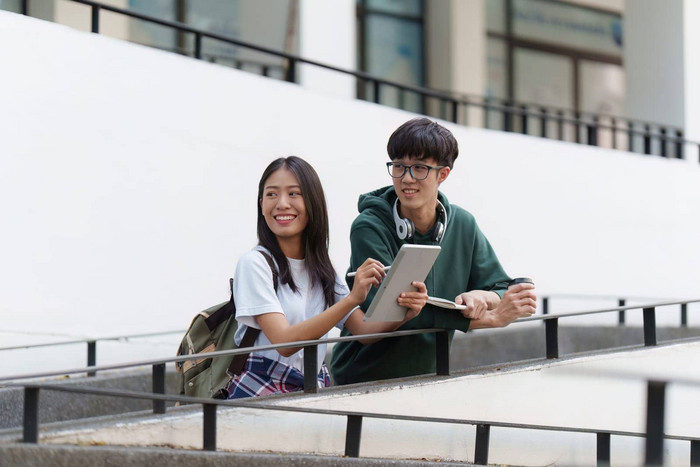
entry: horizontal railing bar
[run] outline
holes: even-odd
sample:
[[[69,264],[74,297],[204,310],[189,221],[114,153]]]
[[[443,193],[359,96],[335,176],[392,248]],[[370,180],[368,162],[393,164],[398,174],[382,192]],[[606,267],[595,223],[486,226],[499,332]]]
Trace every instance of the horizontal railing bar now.
[[[643,304],[620,306],[609,308],[600,309],[585,311],[569,312],[558,314],[552,314],[533,316],[525,318],[519,318],[514,322],[539,321],[545,321],[551,319],[563,318],[575,316],[581,316],[586,315],[637,309],[661,307],[666,306],[679,305],[693,303],[700,303],[700,299],[694,299],[690,300],[672,301],[667,301],[649,304]],[[668,310],[668,312],[672,312],[672,310]]]
[[[73,340],[43,343],[39,344],[29,344],[5,347],[0,347],[0,351],[9,350],[37,348],[41,347],[83,344],[92,341],[98,342],[102,341],[119,340],[124,340],[164,335],[184,333],[185,329],[162,331],[147,333],[100,337],[89,337]],[[541,296],[542,299],[549,298],[562,298],[585,299],[595,300],[618,299],[623,296],[609,295],[599,295],[555,293]],[[623,297],[628,300],[633,299],[637,300],[655,298],[655,297],[632,296],[626,295]],[[625,308],[616,307],[614,310],[619,311],[625,309],[635,309],[643,305],[630,305]],[[591,313],[609,312],[609,309],[597,310],[577,312],[572,313]],[[694,300],[686,302],[681,301],[669,303],[669,305],[678,304],[680,305],[697,302]],[[571,312],[558,315],[548,315],[562,317],[571,315]],[[16,332],[11,330],[0,330],[0,332],[7,333],[11,333]],[[531,318],[522,318],[517,321],[529,320]],[[653,304],[644,306],[655,306]],[[536,319],[538,317],[531,317]]]
[[[627,431],[532,424],[525,424],[510,422],[500,422],[442,417],[433,417],[367,412],[349,411],[268,404],[252,398],[243,400],[225,400],[129,391],[121,391],[110,389],[92,388],[50,384],[22,384],[16,383],[7,386],[59,391],[63,392],[138,399],[155,400],[169,402],[177,402],[191,404],[207,404],[232,407],[241,407],[258,409],[324,415],[345,416],[354,416],[379,419],[472,425],[487,424],[493,427],[540,430],[545,431],[565,431],[575,433],[596,433],[603,432],[618,436],[645,437],[645,433]],[[685,437],[678,435],[666,435],[665,438],[692,441],[700,441],[700,437]]]
[[[252,349],[259,350],[273,350],[291,347],[304,347],[321,343],[333,343],[370,338],[385,338],[428,333],[435,333],[443,331],[442,329],[433,328],[429,329],[423,329],[396,331],[385,333],[366,334],[359,336],[344,336],[315,340],[300,341],[262,346],[251,348],[222,350],[213,352],[183,356],[177,356],[123,363],[53,371],[51,372],[22,374],[7,376],[0,376],[0,381],[40,378],[90,372],[113,370],[190,360],[197,358],[208,358],[249,353]],[[516,319],[513,323],[535,321],[544,321],[554,319],[611,312],[617,312],[622,310],[647,308],[700,302],[700,299],[633,305],[595,310],[557,314],[549,314]]]
[[[642,296],[628,295],[598,294],[570,293],[548,293],[537,297],[540,298],[555,298],[562,299],[566,298],[577,299],[602,300],[616,300],[620,299],[633,300],[661,300],[665,301],[678,300],[673,298],[663,297]]]
[[[443,332],[445,329],[431,328],[429,329],[422,329],[395,331],[388,333],[377,333],[354,336],[344,336],[322,339],[290,342],[253,347],[239,348],[182,356],[164,357],[133,362],[86,367],[40,373],[33,373],[5,376],[0,376],[0,381],[39,378],[81,373],[122,369],[166,363],[185,361],[200,358],[209,358],[249,353],[253,350],[259,351],[293,347],[303,347],[325,343],[333,343],[366,339],[396,337],[419,334]]]
[[[164,331],[148,333],[104,337],[94,338],[88,338],[88,337],[77,340],[64,341],[36,344],[30,344],[6,347],[0,347],[0,351],[9,350],[24,349],[54,346],[83,344],[90,342],[110,341],[134,339],[148,337],[154,337],[162,335],[186,333],[184,328],[180,330]],[[13,331],[1,331],[10,333]]]
[[[656,378],[647,373],[644,373],[637,370],[632,370],[628,371],[619,368],[614,370],[598,368],[592,369],[574,369],[570,370],[564,369],[563,371],[568,374],[573,375],[601,377],[605,377],[628,381],[633,380],[637,381],[644,380],[663,382],[664,381],[677,385],[696,387],[700,387],[700,377],[695,378],[684,376],[679,376],[673,375],[672,378],[665,375],[660,378]]]

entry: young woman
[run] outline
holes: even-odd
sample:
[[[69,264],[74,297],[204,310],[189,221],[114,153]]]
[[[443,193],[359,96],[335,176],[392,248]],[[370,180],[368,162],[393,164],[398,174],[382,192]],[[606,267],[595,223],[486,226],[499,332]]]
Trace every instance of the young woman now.
[[[412,283],[416,291],[404,293],[396,300],[408,309],[403,322],[381,323],[363,321],[364,314],[359,308],[372,286],[378,286],[385,275],[381,262],[369,258],[357,269],[352,291],[348,291],[342,279],[336,274],[328,255],[329,224],[325,197],[318,175],[312,167],[301,158],[293,156],[275,160],[266,168],[259,182],[257,230],[259,244],[255,249],[244,254],[238,262],[235,275],[234,289],[239,325],[235,342],[239,344],[248,326],[261,329],[254,346],[323,338],[333,326],[345,327],[354,335],[392,331],[419,314],[428,299],[425,284],[417,282]],[[229,385],[229,399],[303,390],[303,351],[298,347],[251,352],[243,370]],[[330,386],[329,372],[323,362],[326,350],[325,345],[318,345],[318,383],[320,387]],[[276,289],[270,266],[259,251],[267,253],[273,258],[279,275]]]

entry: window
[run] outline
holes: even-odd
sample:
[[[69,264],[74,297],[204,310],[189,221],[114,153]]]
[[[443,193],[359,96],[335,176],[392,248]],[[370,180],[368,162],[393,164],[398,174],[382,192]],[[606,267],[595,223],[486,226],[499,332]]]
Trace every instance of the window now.
[[[565,109],[568,117],[577,112],[588,112],[618,115],[622,113],[624,98],[624,70],[622,66],[622,19],[619,13],[548,0],[487,0],[487,70],[488,76],[486,96],[511,101]],[[502,129],[501,119],[495,117],[495,112],[490,112],[486,126]],[[562,138],[570,140],[576,137],[570,128]],[[540,131],[534,127],[527,129],[531,134]]]
[[[359,51],[360,69],[372,75],[403,84],[420,86],[424,85],[424,35],[423,14],[424,8],[422,0],[358,0]],[[372,83],[360,83],[358,90],[359,97],[392,106],[421,113],[423,107],[422,97],[412,92],[385,85],[376,86]]]

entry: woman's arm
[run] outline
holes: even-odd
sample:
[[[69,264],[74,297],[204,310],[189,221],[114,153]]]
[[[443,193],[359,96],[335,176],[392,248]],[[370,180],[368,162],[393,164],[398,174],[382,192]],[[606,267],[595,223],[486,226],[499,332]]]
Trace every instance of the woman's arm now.
[[[352,290],[348,296],[342,299],[329,308],[310,318],[294,325],[290,325],[283,313],[267,313],[256,316],[256,320],[262,331],[272,344],[317,339],[323,336],[348,314],[352,309],[360,305],[365,299],[372,286],[378,286],[386,274],[383,270],[383,266],[380,262],[370,258],[365,261],[357,271]],[[297,352],[301,348],[284,348],[277,351],[286,358]],[[406,298],[407,302],[414,299]]]
[[[412,282],[412,286],[417,290],[413,292],[405,292],[400,295],[397,300],[400,306],[407,307],[407,311],[403,320],[398,322],[380,322],[364,321],[364,312],[358,308],[349,316],[345,323],[345,327],[354,335],[370,334],[377,333],[390,332],[396,330],[408,321],[416,317],[427,303],[428,296],[425,284],[421,282]],[[374,343],[382,338],[369,338],[358,340],[364,344]]]

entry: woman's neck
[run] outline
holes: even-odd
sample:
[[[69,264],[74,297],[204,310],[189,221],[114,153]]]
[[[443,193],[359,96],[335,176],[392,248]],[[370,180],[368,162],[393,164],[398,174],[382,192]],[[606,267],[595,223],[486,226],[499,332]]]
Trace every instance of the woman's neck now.
[[[305,255],[303,246],[300,240],[294,239],[282,239],[278,238],[278,242],[281,249],[285,257],[293,259],[304,259]]]

